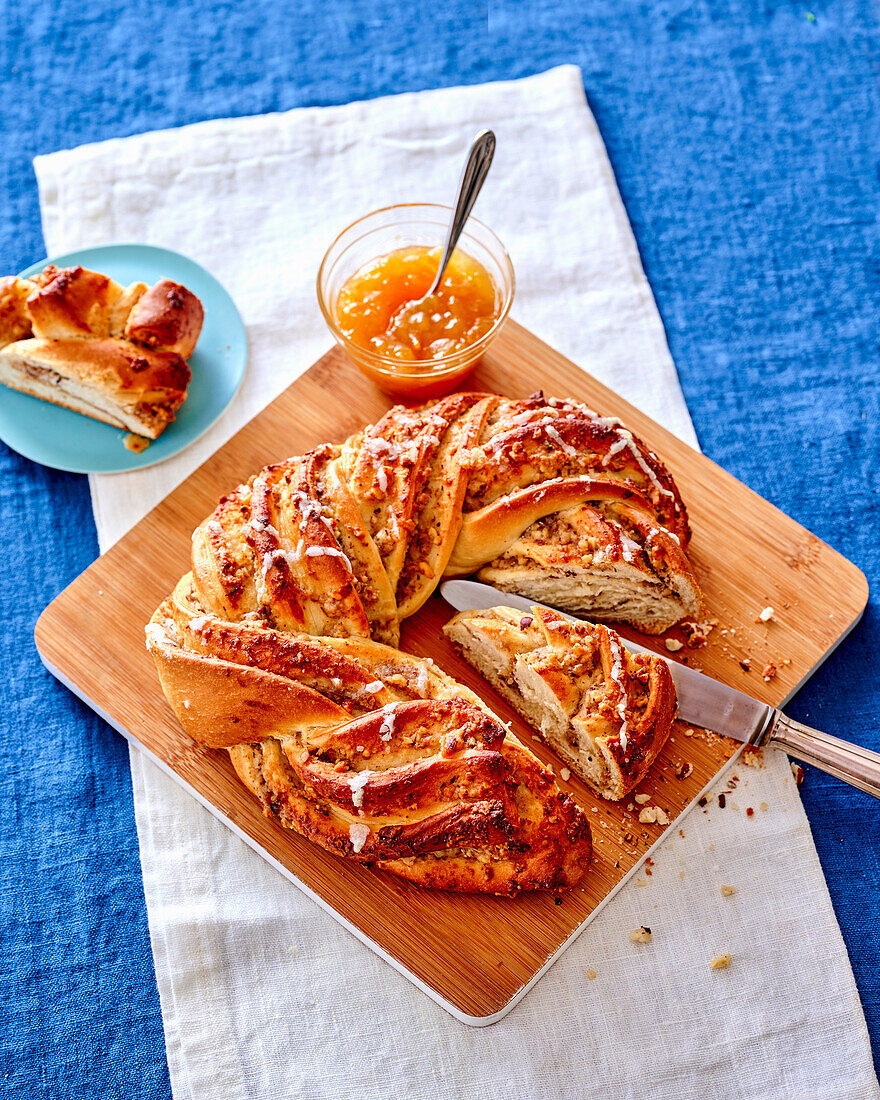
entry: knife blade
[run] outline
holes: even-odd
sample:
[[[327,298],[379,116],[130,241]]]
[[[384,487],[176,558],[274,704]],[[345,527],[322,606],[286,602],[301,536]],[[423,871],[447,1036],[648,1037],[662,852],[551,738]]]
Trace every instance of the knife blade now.
[[[798,759],[812,764],[880,800],[880,754],[802,725],[778,710],[689,667],[667,659],[648,648],[621,638],[623,646],[633,653],[646,653],[666,660],[674,681],[678,698],[678,715],[681,720],[757,747],[773,744]],[[501,591],[483,583],[469,580],[449,580],[440,585],[440,595],[457,610],[483,610],[498,606],[508,606],[528,612],[533,607],[544,607],[574,622],[585,621],[567,612],[515,594]]]

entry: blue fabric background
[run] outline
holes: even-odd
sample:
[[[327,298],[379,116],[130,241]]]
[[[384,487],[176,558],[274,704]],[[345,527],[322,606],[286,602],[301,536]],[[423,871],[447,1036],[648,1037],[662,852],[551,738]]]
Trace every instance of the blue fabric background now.
[[[867,573],[875,593],[861,626],[790,705],[793,716],[879,748],[880,620],[878,365],[880,62],[877,10],[870,0],[504,0],[487,8],[470,0],[424,5],[358,0],[153,3],[122,8],[108,1],[36,0],[5,6],[1,47],[4,74],[0,270],[13,273],[44,254],[31,158],[37,153],[217,116],[240,115],[531,74],[565,61],[578,64],[614,166],[703,447],[709,455],[853,560]],[[14,1097],[170,1096],[158,1000],[150,953],[124,742],[42,670],[31,639],[36,615],[97,553],[86,480],[34,466],[0,445],[0,511],[6,552],[1,585],[9,627],[0,634],[0,661],[8,671],[0,761],[2,832],[0,995],[4,1008],[0,1092]],[[877,1051],[880,1047],[878,935],[880,820],[877,803],[811,770],[802,791]]]

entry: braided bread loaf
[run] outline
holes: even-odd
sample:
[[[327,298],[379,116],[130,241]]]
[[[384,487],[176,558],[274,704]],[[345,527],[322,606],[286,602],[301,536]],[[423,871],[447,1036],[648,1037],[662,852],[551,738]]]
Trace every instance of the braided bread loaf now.
[[[657,631],[699,607],[699,590],[684,551],[689,534],[684,506],[666,469],[621,424],[577,405],[534,396],[522,401],[466,392],[414,410],[399,406],[351,438],[265,468],[227,496],[193,534],[192,567],[148,626],[148,641],[166,694],[187,733],[204,744],[228,749],[240,778],[282,822],[337,853],[376,863],[421,885],[504,893],[576,883],[590,855],[589,826],[580,810],[557,790],[550,774],[469,691],[431,666],[397,650],[400,622],[424,604],[443,576],[480,572],[495,584]]]
[[[241,780],[282,823],[333,852],[376,865],[426,887],[511,894],[523,889],[562,889],[576,884],[588,863],[591,850],[589,826],[581,810],[556,789],[551,773],[507,732],[476,695],[441,672],[430,660],[421,660],[368,638],[291,635],[250,622],[231,623],[202,613],[191,579],[185,576],[148,626],[148,645],[156,661],[162,686],[184,728],[196,741],[227,750]]]

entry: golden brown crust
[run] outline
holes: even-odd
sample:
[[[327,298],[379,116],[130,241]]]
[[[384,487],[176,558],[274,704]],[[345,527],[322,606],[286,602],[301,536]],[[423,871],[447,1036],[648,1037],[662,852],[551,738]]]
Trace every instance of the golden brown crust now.
[[[185,578],[174,595],[159,608],[148,629],[148,645],[156,661],[163,687],[186,731],[203,744],[228,749],[239,777],[282,823],[337,854],[380,865],[415,882],[439,888],[483,890],[504,895],[535,888],[560,889],[575,885],[590,857],[589,827],[582,812],[556,789],[551,775],[472,694],[427,663],[370,640],[295,637],[249,623],[233,623],[194,613],[191,582]]]
[[[461,611],[443,629],[469,663],[478,669],[583,780],[612,801],[622,799],[642,780],[668,738],[676,710],[676,691],[667,665],[659,656],[627,653],[618,635],[607,627],[569,619],[545,608],[533,607],[529,614],[501,606],[483,611]]]
[[[148,347],[175,353],[187,359],[193,354],[201,331],[204,315],[204,311],[200,300],[183,285],[163,278],[141,296],[132,309],[125,328],[125,335],[129,340]]]
[[[36,288],[36,284],[14,276],[0,278],[0,347],[24,339],[32,334],[32,323],[27,308],[27,300]]]
[[[0,365],[5,385],[28,392],[40,385],[49,391],[36,394],[59,405],[69,406],[71,401],[92,402],[93,418],[110,420],[134,418],[130,428],[155,439],[172,419],[185,398],[190,376],[189,367],[180,356],[136,347],[128,342],[111,338],[85,340],[31,338],[10,344],[0,350]]]
[[[552,778],[468,690],[395,648],[400,621],[427,600],[443,576],[484,568],[515,584],[584,573],[606,596],[587,605],[651,629],[698,606],[699,591],[684,550],[689,534],[684,506],[663,464],[620,424],[577,405],[536,396],[515,402],[490,394],[464,393],[412,410],[399,406],[340,445],[328,445],[266,468],[225,497],[193,535],[192,569],[150,624],[150,643],[166,693],[186,732],[203,743],[228,748],[240,777],[283,822],[337,852],[372,861],[413,881],[450,889],[508,891],[572,885],[589,855],[589,829],[580,812],[555,789]],[[629,737],[609,737],[604,711],[595,737],[607,773],[627,783],[646,770],[663,740],[665,715],[674,702],[660,669],[630,668],[634,712]],[[444,758],[443,738],[476,722],[502,738],[477,748],[466,743]],[[541,673],[563,698],[573,690],[562,671],[545,662]],[[608,665],[612,634],[595,627],[595,666]],[[347,786],[364,771],[381,771],[352,803]],[[615,676],[605,669],[607,686],[592,702],[612,707]],[[622,585],[630,604],[616,597],[612,582]],[[566,597],[580,600],[587,583]],[[397,715],[388,730],[386,706]]]
[[[94,337],[99,338],[110,336],[110,317],[123,293],[123,288],[108,276],[77,266],[59,270],[51,267],[45,269],[39,286],[27,299],[27,308],[31,318],[34,336],[47,340]]]
[[[165,279],[149,291],[145,283],[134,283],[125,288],[103,274],[78,266],[61,269],[49,264],[29,281],[11,277],[0,280],[0,381],[11,388],[154,439],[174,417],[186,396],[191,372],[183,359],[193,351],[202,323],[202,306],[188,290]],[[138,310],[141,321],[131,322]]]

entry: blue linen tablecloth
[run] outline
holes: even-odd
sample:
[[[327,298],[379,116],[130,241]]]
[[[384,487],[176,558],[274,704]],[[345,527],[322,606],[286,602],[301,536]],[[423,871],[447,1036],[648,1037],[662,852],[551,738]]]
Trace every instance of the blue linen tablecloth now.
[[[431,8],[354,0],[296,3],[111,5],[39,1],[7,7],[2,45],[5,86],[4,202],[0,208],[1,270],[12,273],[44,255],[31,157],[57,148],[210,118],[333,103],[409,90],[522,76],[568,61],[579,65],[632,222],[703,448],[710,456],[861,566],[876,593],[880,577],[878,302],[880,298],[878,13],[868,0],[764,3],[505,0],[490,7],[458,0]],[[0,500],[7,557],[1,583],[9,627],[0,636],[8,676],[0,780],[3,855],[2,900],[3,1096],[170,1096],[141,882],[125,743],[42,669],[31,636],[41,608],[98,554],[86,480],[37,467],[0,446]],[[880,1050],[880,975],[877,968],[880,883],[880,813],[872,800],[810,769],[802,793],[861,994],[876,1053]],[[874,598],[861,625],[789,706],[794,717],[880,749],[880,625]]]

